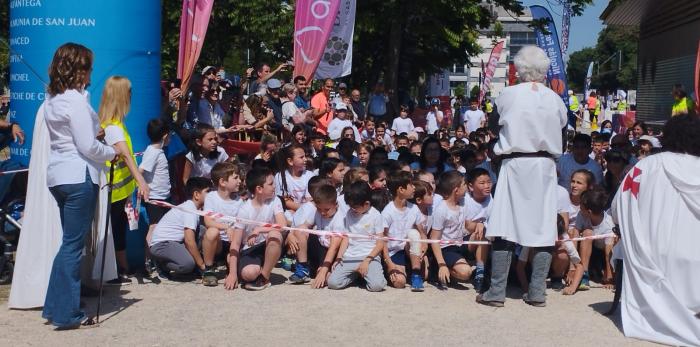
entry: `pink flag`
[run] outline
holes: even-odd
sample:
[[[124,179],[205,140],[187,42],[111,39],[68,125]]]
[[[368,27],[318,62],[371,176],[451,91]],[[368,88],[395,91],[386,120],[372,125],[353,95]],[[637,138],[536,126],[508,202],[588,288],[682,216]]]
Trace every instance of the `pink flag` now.
[[[179,48],[177,77],[181,80],[182,90],[186,89],[188,85],[202,48],[208,25],[213,5],[214,0],[183,0],[183,5],[181,17],[181,22]]]
[[[480,91],[479,100],[479,106],[482,102],[486,93],[490,88],[491,80],[494,74],[500,58],[504,43],[504,41],[500,41],[502,42],[497,43],[492,50],[488,63],[484,76],[484,81],[482,87]]]
[[[340,0],[298,0],[296,4],[294,42],[294,76],[303,75],[307,81],[311,80],[319,64],[337,15],[340,4]]]

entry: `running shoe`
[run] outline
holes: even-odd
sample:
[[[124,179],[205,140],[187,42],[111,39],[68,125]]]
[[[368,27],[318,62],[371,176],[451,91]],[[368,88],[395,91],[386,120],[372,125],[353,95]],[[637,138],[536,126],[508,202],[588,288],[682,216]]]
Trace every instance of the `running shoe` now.
[[[202,276],[202,283],[205,287],[206,286],[214,287],[218,285],[218,279],[213,269],[213,268],[208,267],[204,272]]]
[[[414,292],[422,292],[424,291],[423,278],[419,275],[421,274],[412,274],[411,277],[411,290]]]
[[[105,284],[111,286],[117,286],[128,285],[132,284],[132,280],[126,276],[122,274],[119,274],[116,278],[106,282]]]
[[[309,269],[305,266],[300,263],[296,263],[295,269],[294,273],[290,276],[289,281],[293,284],[302,284],[310,282],[311,279],[309,275]]]
[[[481,292],[484,280],[484,268],[482,267],[476,267],[475,272],[475,274],[473,280],[473,285],[476,292]]]
[[[578,289],[580,291],[585,291],[590,289],[590,287],[589,274],[587,270],[583,275],[580,283]]]
[[[268,288],[272,286],[269,280],[260,275],[256,280],[255,282],[245,284],[244,289],[252,291],[260,291]]]

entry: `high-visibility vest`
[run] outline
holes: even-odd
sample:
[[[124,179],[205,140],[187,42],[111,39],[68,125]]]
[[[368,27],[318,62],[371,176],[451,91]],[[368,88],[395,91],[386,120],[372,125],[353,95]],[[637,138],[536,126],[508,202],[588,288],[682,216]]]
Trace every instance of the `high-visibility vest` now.
[[[622,113],[626,111],[627,105],[625,101],[624,100],[620,100],[618,103],[617,108],[618,112]]]
[[[126,198],[132,194],[136,187],[135,181],[124,160],[120,157],[114,164],[114,179],[112,185],[112,202],[120,201]],[[117,126],[121,128],[124,134],[125,142],[133,159],[133,152],[131,138],[126,128],[122,122],[113,121],[110,123],[101,124],[105,128],[109,125]],[[110,181],[110,174],[107,170],[107,180]],[[108,161],[106,164],[108,169],[112,163]]]
[[[672,107],[672,116],[674,116],[691,113],[694,109],[694,105],[692,101],[686,97],[683,98],[674,102],[674,103]]]
[[[594,113],[595,117],[596,116],[600,115],[601,111],[601,104],[600,100],[596,99],[596,107]]]
[[[579,109],[579,101],[575,94],[570,97],[570,101],[569,110],[573,112],[577,112]]]
[[[486,112],[490,114],[491,113],[493,112],[493,107],[491,102],[489,101],[487,101],[486,104]]]

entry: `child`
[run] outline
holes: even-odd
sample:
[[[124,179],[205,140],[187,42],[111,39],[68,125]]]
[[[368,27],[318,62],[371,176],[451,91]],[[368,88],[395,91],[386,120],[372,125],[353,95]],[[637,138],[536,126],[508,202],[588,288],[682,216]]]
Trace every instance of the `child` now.
[[[104,128],[104,139],[107,144],[118,148],[120,152],[127,155],[120,155],[118,160],[113,163],[114,167],[110,209],[110,216],[114,240],[114,245],[118,271],[118,277],[108,282],[115,285],[132,283],[130,279],[125,276],[130,272],[126,254],[126,231],[128,227],[128,218],[124,208],[131,203],[132,194],[138,185],[138,194],[148,202],[150,189],[138,168],[134,157],[131,139],[124,122],[126,115],[129,111],[131,94],[131,83],[127,78],[119,76],[111,76],[105,83],[99,110],[100,125]],[[111,171],[106,178],[111,181],[110,177]]]
[[[204,270],[205,264],[198,250],[195,235],[199,219],[197,215],[177,209],[170,209],[163,217],[154,229],[149,249],[151,256],[156,262],[160,269],[165,270],[174,275],[183,275],[190,274],[196,268]],[[197,177],[191,177],[185,185],[185,193],[189,199],[178,206],[190,210],[201,210],[208,192],[211,186],[211,181],[205,178]]]
[[[362,168],[352,168],[345,173],[343,180],[343,187],[348,187],[352,184],[359,181],[363,181],[369,184],[369,173],[366,169]],[[337,196],[338,203],[340,208],[344,210],[348,210],[348,206],[345,204],[344,197],[344,189],[341,194]]]
[[[282,199],[286,213],[287,219],[291,221],[292,217],[292,213],[298,209],[302,203],[306,201],[309,197],[307,189],[309,179],[315,175],[310,171],[306,170],[306,153],[304,149],[301,145],[295,144],[283,148],[279,153],[280,159],[279,166],[285,168],[283,171],[276,174],[274,179],[275,185],[275,194]]]
[[[364,127],[361,133],[361,136],[362,142],[368,141],[372,141],[374,139],[375,135],[375,125],[374,121],[370,119],[366,119],[364,123]]]
[[[458,125],[455,131],[455,136],[451,138],[450,139],[450,145],[454,145],[455,141],[460,141],[466,144],[470,143],[469,142],[467,138],[465,136],[465,129],[464,125]]]
[[[371,189],[375,190],[382,189],[386,188],[386,184],[387,172],[386,168],[383,166],[372,166],[369,171],[369,181]]]
[[[341,289],[346,287],[356,280],[358,275],[364,278],[367,290],[373,292],[382,291],[386,285],[381,263],[378,256],[383,251],[384,242],[380,240],[375,241],[370,239],[343,238],[337,258],[342,259],[333,270],[327,280],[329,289]],[[373,236],[380,237],[384,230],[384,224],[381,214],[375,209],[370,206],[371,189],[365,182],[356,182],[347,189],[344,199],[350,208],[344,220],[344,229],[353,234]]]
[[[384,220],[384,236],[404,239],[408,237],[408,229],[417,229],[422,240],[427,238],[421,223],[423,215],[417,206],[406,200],[414,198],[415,187],[412,182],[411,173],[400,171],[389,177],[387,184],[389,191],[393,197],[393,201],[389,202],[381,213]],[[411,291],[420,292],[424,290],[421,272],[421,256],[427,248],[425,244],[421,244],[421,255],[409,253],[409,243],[397,241],[389,241],[384,244],[383,255],[391,286],[395,288],[403,288],[407,281],[407,265],[411,266]]]
[[[355,139],[360,139],[360,134],[354,126],[351,119],[346,119],[348,113],[347,106],[343,103],[339,103],[336,107],[335,113],[335,117],[331,121],[328,126],[328,133],[329,137],[332,141],[336,142],[340,139],[342,134],[342,130],[347,127],[351,127],[355,135]]]
[[[183,182],[186,182],[192,176],[210,178],[210,173],[213,166],[217,163],[228,160],[229,156],[218,144],[216,133],[213,127],[209,125],[200,123],[197,127],[196,133],[192,142],[192,150],[186,155],[186,159],[183,171]]]
[[[409,109],[407,105],[400,105],[400,116],[394,119],[393,121],[391,130],[393,131],[395,135],[400,135],[400,134],[413,132],[415,128],[412,120],[408,117],[408,113]]]
[[[290,282],[294,284],[305,283],[309,281],[310,271],[307,262],[307,245],[309,234],[296,230],[291,232],[295,236],[293,244],[288,242],[288,255],[296,255],[297,263],[294,272],[290,278]],[[299,208],[293,215],[292,222],[292,226],[296,228],[309,228],[305,225],[312,221],[316,213],[316,207],[311,198],[302,204]],[[330,185],[330,181],[327,177],[314,176],[309,180],[308,191],[312,198],[316,190],[325,185]]]
[[[468,172],[468,184],[469,192],[465,195],[466,227],[470,241],[484,241],[485,237],[486,223],[490,215],[491,193],[492,183],[488,171],[480,168],[475,168]],[[470,252],[475,254],[476,265],[473,283],[476,291],[480,293],[484,278],[484,265],[488,256],[488,245],[476,245],[470,244],[467,248]]]
[[[433,198],[434,196],[432,187],[428,183],[418,180],[413,180],[414,189],[414,198],[409,200],[411,202],[417,206],[422,215],[420,225],[424,231],[430,231],[432,227],[433,217],[432,213],[433,209]]]
[[[159,119],[151,119],[147,126],[147,133],[151,143],[144,151],[139,169],[150,189],[149,200],[167,201],[170,197],[170,192],[171,186],[169,172],[168,162],[163,150],[163,147],[168,145],[170,139],[168,129],[164,122]],[[148,245],[152,236],[153,230],[163,216],[168,210],[167,208],[146,202],[145,206],[149,222],[149,229],[146,238],[146,245]],[[148,264],[145,269],[150,272],[150,267]]]
[[[263,290],[271,286],[270,275],[282,252],[283,233],[280,229],[269,227],[263,227],[239,222],[234,225],[234,233],[231,241],[230,260],[230,281],[227,277],[226,289],[233,289],[237,286],[238,276],[245,284],[243,289],[254,290]],[[271,171],[265,168],[256,168],[247,174],[246,181],[247,188],[252,197],[245,202],[239,212],[238,217],[264,223],[274,223],[278,225],[285,225],[286,221],[280,200],[275,197],[274,177]],[[294,235],[289,235],[288,242],[296,242]],[[232,275],[237,269],[238,273],[236,277]]]
[[[341,238],[324,236],[299,232],[305,236],[300,239],[300,248],[297,254],[298,263],[294,273],[290,279],[294,283],[307,283],[311,274],[315,277],[311,285],[315,289],[323,288],[326,284],[341,243]],[[330,185],[326,184],[319,187],[312,192],[314,210],[314,214],[297,227],[301,228],[331,231],[340,231],[344,229],[344,217],[347,212],[338,206],[336,190]]]
[[[228,162],[214,164],[211,174],[213,184],[218,190],[207,195],[204,204],[204,210],[216,212],[232,217],[236,217],[244,201],[238,197],[241,182],[240,171],[237,165]],[[227,264],[229,264],[228,285],[230,288],[231,274],[235,268],[230,266],[231,261],[229,252],[233,229],[226,223],[219,222],[215,219],[210,217],[204,217],[204,224],[207,229],[202,240],[202,248],[205,265],[205,270],[202,279],[202,284],[206,286],[216,286],[218,282],[214,269],[214,262],[216,254],[226,255]]]
[[[438,194],[434,194],[436,191],[436,183],[434,174],[424,170],[420,170],[416,172],[415,177],[419,180],[429,184],[433,193],[433,197],[432,199],[433,203],[432,206],[434,207],[440,204],[443,199],[442,195]],[[431,229],[425,229],[429,232]]]
[[[467,190],[467,186],[462,175],[456,171],[443,173],[437,186],[438,191],[445,199],[433,209],[433,224],[429,239],[449,241],[462,241],[465,235],[466,217],[464,207],[459,204]],[[432,243],[431,248],[438,267],[438,280],[444,285],[450,282],[451,277],[465,282],[470,278],[472,270],[463,256],[460,245],[442,245],[438,243]]]
[[[403,134],[398,134],[396,135],[395,148],[396,149],[394,152],[401,148],[408,148],[410,142],[407,136]],[[398,153],[397,156],[398,158]]]
[[[612,219],[604,210],[608,197],[606,192],[601,188],[593,188],[586,191],[581,194],[581,208],[575,222],[575,235],[588,236],[611,233],[614,226]],[[589,276],[588,271],[592,249],[593,246],[604,251],[605,264],[603,284],[607,284],[612,283],[613,275],[610,261],[613,245],[613,238],[605,238],[607,239],[587,240],[581,241],[580,252],[581,259],[584,271],[579,290],[585,290],[589,289]]]
[[[325,158],[321,163],[318,175],[330,179],[331,183],[336,189],[339,195],[343,190],[343,181],[346,170],[344,169],[346,168],[344,162],[339,159],[333,158]]]

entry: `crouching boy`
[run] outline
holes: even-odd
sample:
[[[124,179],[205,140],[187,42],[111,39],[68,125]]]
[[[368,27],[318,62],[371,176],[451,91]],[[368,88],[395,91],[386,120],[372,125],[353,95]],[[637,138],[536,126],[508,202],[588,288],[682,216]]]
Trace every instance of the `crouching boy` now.
[[[360,276],[365,280],[367,291],[382,291],[386,285],[381,262],[378,256],[383,251],[384,241],[361,238],[343,238],[338,255],[341,260],[335,267],[328,279],[328,288],[333,289],[342,289],[353,283]],[[347,213],[344,224],[346,230],[352,234],[380,237],[384,231],[382,215],[374,208],[370,206],[371,192],[369,185],[365,182],[355,182],[346,190],[344,198],[350,209]]]
[[[164,215],[154,229],[149,248],[152,258],[161,269],[174,275],[183,275],[191,273],[196,268],[204,271],[205,267],[203,259],[198,250],[195,234],[199,219],[198,215],[173,208]],[[195,210],[201,210],[212,182],[207,178],[193,177],[187,181],[185,189],[188,200],[178,206],[184,209]]]

